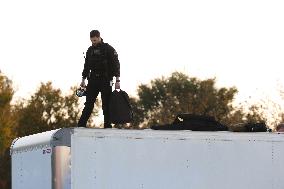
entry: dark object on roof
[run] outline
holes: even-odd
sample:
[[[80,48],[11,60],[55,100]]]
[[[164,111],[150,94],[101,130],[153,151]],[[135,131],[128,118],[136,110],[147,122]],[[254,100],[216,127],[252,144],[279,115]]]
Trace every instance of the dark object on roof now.
[[[267,127],[265,123],[264,122],[261,122],[257,123],[249,123],[244,126],[247,128],[248,132],[265,132],[267,131]]]
[[[263,122],[258,122],[256,123],[241,123],[230,126],[230,129],[228,130],[235,132],[264,132],[268,131],[268,129],[265,123]]]
[[[277,127],[277,132],[284,132],[284,123],[280,123]]]
[[[172,124],[158,125],[151,126],[151,129],[158,130],[183,130],[202,131],[226,131],[228,130],[227,126],[223,125],[214,119],[214,117],[201,115],[189,114],[183,113],[185,114],[178,114],[176,118],[173,122]]]

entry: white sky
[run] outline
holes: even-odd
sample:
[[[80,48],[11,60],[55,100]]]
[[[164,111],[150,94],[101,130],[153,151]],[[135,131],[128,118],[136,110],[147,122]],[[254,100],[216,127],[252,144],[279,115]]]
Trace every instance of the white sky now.
[[[138,84],[145,83],[162,75],[168,76],[172,71],[182,71],[191,76],[203,79],[216,77],[218,86],[236,86],[239,90],[238,98],[245,99],[251,95],[252,99],[263,98],[276,99],[279,94],[278,90],[284,81],[284,73],[283,69],[284,55],[284,1],[270,0],[198,0],[194,1],[186,0],[145,0],[141,1],[129,0],[74,1],[56,0],[43,1],[37,0],[13,0],[9,1],[1,0],[0,5],[0,69],[12,79],[17,89],[16,96],[27,97],[34,93],[40,82],[52,81],[56,87],[60,87],[63,91],[67,91],[69,86],[79,85],[84,61],[83,53],[90,46],[89,35],[90,30],[99,29],[103,39],[110,44],[117,50],[121,64],[121,87],[131,95],[135,94]]]

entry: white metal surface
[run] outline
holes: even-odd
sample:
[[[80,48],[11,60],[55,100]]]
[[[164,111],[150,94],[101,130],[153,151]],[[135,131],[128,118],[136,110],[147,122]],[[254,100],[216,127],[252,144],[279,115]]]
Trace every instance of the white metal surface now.
[[[83,189],[87,188],[102,189],[134,189],[138,188],[153,189],[262,189],[284,189],[283,177],[284,173],[284,133],[248,133],[214,132],[168,131],[139,130],[96,129],[76,128],[55,130],[18,139],[14,141],[11,147],[12,163],[12,189]]]
[[[51,158],[52,148],[47,146],[41,148],[36,148],[25,151],[17,152],[12,154],[12,189],[51,189],[51,178],[52,174],[51,167]]]
[[[71,161],[72,167],[71,171],[72,189],[88,188],[111,189],[133,189],[137,188],[158,189],[241,189],[284,189],[284,183],[282,177],[284,174],[284,135],[268,133],[246,133],[212,132],[168,131],[140,131],[122,130],[76,129],[71,138],[71,150],[72,154]]]
[[[14,141],[11,147],[11,156],[12,154],[12,153],[17,152],[23,151],[32,150],[35,148],[42,148],[48,146],[50,146],[50,142],[51,144],[53,134],[57,132],[60,129],[56,129],[56,130],[49,131],[32,135],[19,138]]]
[[[57,189],[60,185],[60,189],[70,189],[70,168],[70,147],[64,146],[53,146],[52,143],[56,143],[60,144],[61,141],[64,142],[63,138],[53,138],[54,134],[60,129],[50,131],[19,138],[13,141],[11,148],[12,170],[12,189],[50,189],[52,188]],[[59,167],[55,170],[55,165]],[[65,131],[61,129],[60,131]]]

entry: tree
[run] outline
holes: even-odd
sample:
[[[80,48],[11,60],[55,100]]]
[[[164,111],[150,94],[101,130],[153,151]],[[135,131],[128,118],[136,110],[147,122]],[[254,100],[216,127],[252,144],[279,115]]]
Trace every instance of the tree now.
[[[232,104],[234,97],[238,92],[235,87],[225,88],[226,87],[218,88],[215,85],[215,78],[211,79],[201,80],[194,77],[191,78],[184,74],[179,72],[175,72],[168,78],[163,77],[152,80],[149,84],[143,84],[138,87],[138,98],[132,97],[131,101],[134,108],[135,119],[133,123],[133,127],[149,127],[149,125],[171,123],[178,113],[190,113],[194,114],[212,116],[217,120],[225,124],[230,124],[240,122],[246,119],[246,114],[240,109],[235,109]],[[253,115],[255,118],[256,114]]]
[[[65,96],[62,93],[60,89],[55,89],[50,81],[46,83],[42,83],[36,92],[32,95],[30,99],[23,103],[18,105],[19,123],[18,131],[20,136],[24,136],[32,134],[65,127],[75,127],[79,118],[80,111],[79,106],[79,99],[75,95],[75,87],[72,87],[69,94]]]
[[[11,173],[10,169],[11,163],[10,159],[9,148],[11,144],[13,139],[16,137],[16,133],[14,129],[17,123],[17,116],[15,115],[13,107],[11,103],[14,94],[14,90],[12,86],[13,85],[11,80],[0,71],[0,188],[6,189],[10,188],[10,177]]]
[[[14,91],[12,85],[12,81],[8,79],[5,75],[0,72],[0,154],[2,154],[6,151],[4,150],[9,147],[15,135],[13,131],[14,126],[16,123],[14,118],[13,111],[11,103],[14,93]]]

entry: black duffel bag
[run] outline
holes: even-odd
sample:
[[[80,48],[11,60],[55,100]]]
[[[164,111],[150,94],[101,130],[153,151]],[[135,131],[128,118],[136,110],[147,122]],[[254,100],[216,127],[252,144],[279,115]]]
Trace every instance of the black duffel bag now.
[[[125,91],[121,90],[114,90],[111,95],[109,105],[109,114],[110,122],[114,124],[122,124],[129,123],[131,122],[133,118],[133,114],[128,95]]]

